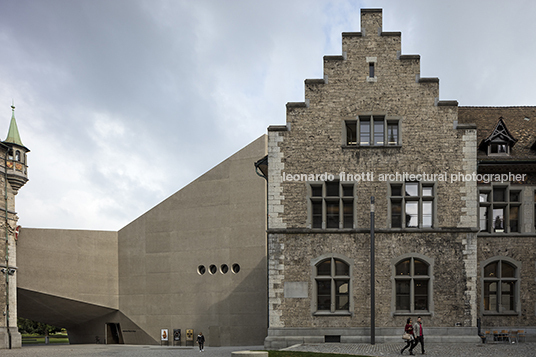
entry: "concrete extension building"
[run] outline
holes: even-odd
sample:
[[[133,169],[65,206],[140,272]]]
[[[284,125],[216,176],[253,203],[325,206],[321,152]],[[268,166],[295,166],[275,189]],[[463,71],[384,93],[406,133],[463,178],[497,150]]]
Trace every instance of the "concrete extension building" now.
[[[181,344],[189,342],[186,330],[203,331],[210,346],[264,344],[268,348],[279,348],[302,342],[369,342],[374,305],[375,342],[399,341],[407,317],[423,316],[428,341],[480,341],[477,331],[523,329],[529,338],[536,333],[536,107],[460,107],[455,100],[439,100],[439,79],[420,77],[420,56],[401,54],[401,33],[382,31],[382,10],[366,9],[361,11],[361,32],[342,33],[342,55],[324,57],[324,78],[305,80],[305,102],[287,104],[286,124],[270,126],[265,134],[117,232],[23,228],[17,243],[10,237],[10,253],[17,249],[16,273],[18,297],[10,295],[11,306],[17,301],[19,316],[68,328],[71,343],[105,343],[160,344],[161,329],[182,329]],[[371,294],[371,197],[374,197],[375,289]],[[16,224],[12,191],[8,191],[10,224]],[[3,142],[27,152],[20,141]]]

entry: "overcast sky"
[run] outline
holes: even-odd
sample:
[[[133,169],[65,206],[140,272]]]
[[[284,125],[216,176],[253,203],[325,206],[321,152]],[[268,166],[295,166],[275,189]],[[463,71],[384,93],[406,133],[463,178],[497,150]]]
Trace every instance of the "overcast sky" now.
[[[20,221],[23,227],[118,230],[265,132],[269,125],[285,124],[285,103],[304,100],[304,79],[322,77],[323,55],[341,55],[341,32],[360,31],[360,7],[383,8],[383,31],[402,31],[402,54],[421,54],[421,77],[440,77],[440,100],[458,100],[461,106],[507,106],[536,105],[536,1],[400,1],[303,1],[113,0],[0,0],[0,137],[5,140],[11,116],[11,100],[15,101],[17,122],[23,144],[29,148],[29,181],[15,198]]]

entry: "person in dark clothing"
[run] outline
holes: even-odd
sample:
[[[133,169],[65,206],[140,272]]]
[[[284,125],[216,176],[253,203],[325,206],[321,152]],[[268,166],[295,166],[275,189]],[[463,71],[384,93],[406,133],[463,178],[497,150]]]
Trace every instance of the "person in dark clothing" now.
[[[414,346],[414,333],[413,329],[412,320],[411,318],[408,318],[404,329],[405,333],[409,334],[412,338],[410,340],[406,340],[406,345],[401,351],[401,355],[409,346],[409,353],[410,355],[414,355],[412,351]]]
[[[418,317],[417,322],[414,326],[415,339],[415,343],[413,347],[414,348],[416,347],[419,342],[421,344],[421,348],[422,354],[425,354],[424,343],[424,339],[422,321],[421,317]]]
[[[203,335],[201,331],[197,337],[197,342],[199,346],[200,352],[203,352],[204,350],[205,337]]]

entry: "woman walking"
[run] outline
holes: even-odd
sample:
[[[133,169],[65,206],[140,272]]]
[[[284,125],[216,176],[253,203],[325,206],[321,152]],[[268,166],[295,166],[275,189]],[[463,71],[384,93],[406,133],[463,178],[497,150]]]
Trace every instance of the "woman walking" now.
[[[404,329],[405,333],[410,335],[410,339],[406,341],[406,345],[401,351],[401,355],[409,346],[409,354],[414,356],[413,351],[414,346],[415,348],[414,339],[414,334],[412,320],[411,318],[408,318]]]

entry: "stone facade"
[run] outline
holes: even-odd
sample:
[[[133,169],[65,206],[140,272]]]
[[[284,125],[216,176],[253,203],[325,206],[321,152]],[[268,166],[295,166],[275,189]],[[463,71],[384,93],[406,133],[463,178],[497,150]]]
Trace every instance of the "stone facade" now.
[[[375,197],[375,320],[377,341],[399,340],[407,317],[423,316],[429,337],[444,341],[478,341],[477,320],[482,317],[478,297],[482,244],[477,235],[479,214],[477,181],[464,179],[477,171],[477,125],[469,121],[459,122],[457,101],[440,101],[438,78],[420,78],[419,55],[401,55],[401,33],[382,31],[382,10],[369,9],[361,11],[361,32],[342,34],[342,56],[324,56],[324,79],[305,79],[305,102],[287,104],[286,126],[269,126],[269,208],[271,224],[268,229],[269,255],[269,332],[264,346],[272,348],[310,341],[336,340],[343,342],[369,341],[371,321],[370,256],[371,197]],[[401,309],[402,294],[396,286],[397,264],[405,260],[427,265],[426,308]],[[407,191],[397,195],[395,185],[404,186],[420,180],[418,211],[414,216],[415,222],[396,223],[397,205],[406,209],[406,221],[411,209]],[[332,276],[327,286],[319,280],[320,262],[341,261],[349,267],[344,277]],[[520,251],[534,251],[534,235],[516,243]],[[534,325],[534,306],[525,306],[531,309],[526,320],[517,320],[525,326]],[[418,300],[417,279],[407,298]],[[327,194],[329,182],[334,182],[339,193]],[[520,284],[534,284],[534,280],[526,276]],[[336,216],[333,229],[328,221]],[[339,299],[348,303],[337,307]],[[500,243],[491,255],[500,251]],[[329,305],[320,306],[321,301],[328,301]]]
[[[27,154],[30,150],[21,143],[15,119],[14,111],[16,107],[12,106],[13,112],[7,138],[0,145],[0,193],[2,197],[0,207],[1,216],[0,233],[2,242],[0,252],[0,275],[1,279],[0,286],[0,305],[3,317],[0,321],[0,349],[21,348],[22,339],[17,327],[17,249],[16,240],[18,236],[19,229],[17,225],[18,217],[15,211],[15,196],[20,188],[28,181],[27,174]]]

